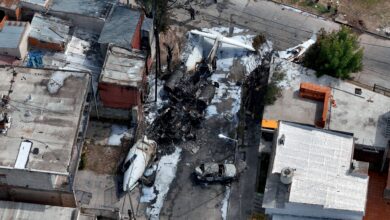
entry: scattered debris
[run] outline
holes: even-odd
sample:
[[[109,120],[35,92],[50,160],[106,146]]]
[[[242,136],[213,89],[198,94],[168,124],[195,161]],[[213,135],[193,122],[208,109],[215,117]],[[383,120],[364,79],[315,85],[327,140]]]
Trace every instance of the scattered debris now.
[[[308,40],[299,45],[288,49],[284,51],[279,51],[278,54],[279,57],[287,60],[292,62],[299,61],[308,48],[316,42],[317,38],[316,34],[313,34],[311,38]]]
[[[260,66],[250,73],[246,80],[244,84],[244,97],[246,97],[243,104],[247,113],[251,114],[255,118],[261,116],[264,102],[264,94],[266,94],[269,74],[270,70],[270,65],[272,54],[268,52],[263,58]]]
[[[154,184],[154,188],[157,195],[154,203],[150,205],[147,209],[147,214],[149,215],[149,219],[154,220],[159,219],[159,215],[165,198],[169,190],[169,186],[175,177],[178,163],[180,161],[181,149],[176,147],[174,152],[172,154],[163,156],[160,160],[158,164],[157,172]]]
[[[231,191],[231,187],[230,186],[226,186],[224,197],[223,201],[222,202],[221,213],[222,211],[222,219],[225,220],[227,219],[228,204],[230,196]]]
[[[211,74],[207,66],[202,64],[198,67],[198,71],[191,75],[190,74],[184,75],[182,68],[174,72],[166,82],[164,88],[168,101],[159,111],[159,114],[147,131],[148,135],[160,143],[169,143],[195,139],[195,135],[194,131],[200,123],[204,116],[204,112],[206,108],[210,103],[214,96],[215,90],[215,85],[208,79]]]
[[[122,138],[124,137],[128,130],[127,126],[120,125],[114,124],[113,124],[111,128],[111,133],[109,137],[108,142],[107,144],[111,146],[120,146],[122,142]]]
[[[55,72],[54,72],[49,80],[48,85],[47,83],[47,88],[50,94],[56,94],[64,84],[65,80],[72,75],[70,72],[65,72],[57,71]]]

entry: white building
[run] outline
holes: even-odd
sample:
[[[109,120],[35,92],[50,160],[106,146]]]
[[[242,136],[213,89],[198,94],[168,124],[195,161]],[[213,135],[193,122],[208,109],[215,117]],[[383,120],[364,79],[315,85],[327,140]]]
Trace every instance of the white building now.
[[[23,60],[27,53],[28,47],[28,37],[30,29],[30,25],[28,22],[10,21],[5,21],[3,28],[0,27],[0,54],[3,55],[12,56]]]
[[[338,219],[361,220],[365,213],[367,191],[368,185],[368,164],[352,161],[354,145],[354,137],[351,135],[288,122],[280,121],[275,137],[269,172],[264,195],[263,205],[267,214],[272,215],[274,219],[292,220],[297,219]],[[291,173],[281,171],[288,167]]]

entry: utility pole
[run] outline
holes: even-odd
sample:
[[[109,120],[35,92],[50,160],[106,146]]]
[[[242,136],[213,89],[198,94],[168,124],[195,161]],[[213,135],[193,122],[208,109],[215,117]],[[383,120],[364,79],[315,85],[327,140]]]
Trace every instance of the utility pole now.
[[[154,28],[153,26],[155,39],[156,47],[156,56],[155,79],[155,102],[157,102],[157,97],[158,93],[157,88],[158,87],[157,82],[159,74],[161,70],[160,55],[160,51],[159,32],[158,34],[159,30],[158,29],[159,23],[157,19],[157,0],[154,0],[153,7],[153,20]]]

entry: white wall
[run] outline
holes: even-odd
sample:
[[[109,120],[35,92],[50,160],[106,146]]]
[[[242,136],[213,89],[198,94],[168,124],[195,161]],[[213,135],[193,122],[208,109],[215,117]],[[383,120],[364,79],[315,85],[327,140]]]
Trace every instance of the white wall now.
[[[307,217],[327,218],[336,219],[360,220],[362,220],[364,213],[344,210],[325,209],[321,206],[317,205],[301,204],[295,203],[291,203],[287,202],[284,208],[276,208],[266,209],[266,213],[271,215],[274,214],[278,214],[298,216]]]

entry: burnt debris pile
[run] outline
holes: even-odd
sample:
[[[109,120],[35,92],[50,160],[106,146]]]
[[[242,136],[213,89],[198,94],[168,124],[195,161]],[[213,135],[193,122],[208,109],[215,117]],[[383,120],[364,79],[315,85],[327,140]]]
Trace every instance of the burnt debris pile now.
[[[206,64],[201,64],[193,74],[185,73],[185,70],[180,69],[168,76],[164,85],[165,97],[168,101],[158,112],[158,116],[147,130],[148,136],[155,140],[160,144],[179,143],[177,142],[196,139],[196,131],[204,117],[205,110],[213,98],[215,93],[215,88],[219,85],[209,80],[211,73]]]
[[[249,74],[244,83],[243,88],[244,106],[246,113],[252,115],[253,118],[260,118],[265,104],[265,95],[267,92],[267,87],[270,70],[270,64],[272,53],[266,53],[263,58],[260,65]]]

